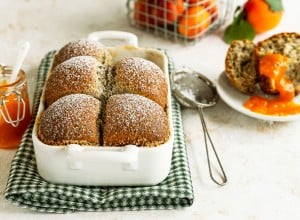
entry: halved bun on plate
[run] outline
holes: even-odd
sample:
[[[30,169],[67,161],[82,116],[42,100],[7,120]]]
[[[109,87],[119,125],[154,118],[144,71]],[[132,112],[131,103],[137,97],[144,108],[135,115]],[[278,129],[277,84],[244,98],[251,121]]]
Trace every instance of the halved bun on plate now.
[[[292,32],[280,33],[272,36],[256,44],[248,40],[236,40],[232,42],[227,52],[225,63],[226,74],[232,85],[241,92],[248,94],[254,94],[257,90],[258,84],[262,91],[268,94],[277,94],[278,92],[275,88],[275,80],[259,73],[259,60],[264,56],[268,54],[279,54],[288,58],[288,66],[286,72],[286,76],[293,84],[296,94],[300,93],[300,34]]]
[[[277,53],[282,55],[288,58],[288,67],[286,71],[286,75],[289,80],[291,80],[295,88],[295,93],[300,93],[300,34],[292,32],[288,33],[281,33],[274,35],[269,38],[258,43],[255,49],[255,54],[258,61],[264,55],[272,53],[272,54]],[[262,75],[259,76],[259,82],[261,89],[265,92],[270,94],[274,94],[278,93],[275,88],[275,80]]]
[[[258,77],[258,73],[256,69],[255,48],[256,45],[251,41],[247,40],[234,40],[230,46],[227,52],[225,63],[226,74],[232,85],[237,89],[242,92],[246,94],[252,94],[256,92],[257,88]]]

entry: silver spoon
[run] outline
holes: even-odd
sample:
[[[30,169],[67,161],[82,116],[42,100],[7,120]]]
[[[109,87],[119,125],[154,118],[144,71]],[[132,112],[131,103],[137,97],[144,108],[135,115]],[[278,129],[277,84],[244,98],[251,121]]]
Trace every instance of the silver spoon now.
[[[9,82],[12,83],[16,81],[17,77],[17,76],[25,58],[27,54],[30,47],[30,43],[26,41],[24,43],[23,41],[19,43],[19,49],[17,59],[15,65],[13,67],[12,73],[10,77]]]
[[[227,181],[227,178],[220,160],[208,131],[204,117],[203,108],[208,107],[214,106],[217,102],[219,98],[216,88],[213,82],[208,79],[207,77],[199,73],[186,68],[182,68],[184,69],[178,71],[171,74],[171,87],[174,97],[185,107],[197,109],[199,113],[204,135],[206,153],[209,171],[210,177],[212,181],[221,186],[225,185]],[[208,140],[216,158],[217,163],[220,170],[221,171],[217,173],[220,175],[221,181],[219,181],[213,176],[212,168],[208,146]]]

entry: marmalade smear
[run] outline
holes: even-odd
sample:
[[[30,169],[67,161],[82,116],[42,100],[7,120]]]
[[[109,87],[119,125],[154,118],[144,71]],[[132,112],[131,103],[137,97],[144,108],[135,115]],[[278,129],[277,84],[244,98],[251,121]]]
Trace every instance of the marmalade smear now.
[[[285,75],[286,70],[288,65],[288,58],[280,54],[267,54],[260,59],[259,64],[259,72],[263,75],[274,81],[274,85],[279,94],[273,98],[266,98],[259,96],[251,96],[244,104],[244,106],[254,112],[269,115],[283,116],[295,114],[300,113],[300,105],[294,102],[293,99],[295,96],[295,92],[294,87],[292,83]]]

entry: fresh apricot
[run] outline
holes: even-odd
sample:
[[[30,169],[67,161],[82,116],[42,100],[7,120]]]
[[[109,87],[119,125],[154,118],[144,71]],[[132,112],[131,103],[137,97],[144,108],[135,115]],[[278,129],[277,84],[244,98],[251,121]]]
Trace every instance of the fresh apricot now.
[[[213,20],[217,19],[218,15],[218,10],[216,0],[203,0],[203,4],[207,11],[211,14],[212,18],[212,21],[215,21]]]
[[[251,25],[254,29],[256,33],[261,33],[269,30],[272,29],[278,25],[281,20],[282,16],[282,11],[272,11],[270,6],[263,0],[249,0],[245,3],[244,8],[246,15],[246,19]]]
[[[137,0],[134,4],[134,10],[133,17],[136,23],[143,26],[148,25],[153,27],[155,25],[173,24],[177,21],[178,17],[182,15],[184,11],[184,1],[182,0]]]
[[[194,7],[195,4],[200,5],[198,4],[202,4],[203,0],[185,0],[189,5],[193,5]]]
[[[184,1],[182,0],[159,0],[154,6],[153,8],[152,6],[151,14],[154,19],[156,19],[157,23],[162,25],[163,24],[168,23],[166,24],[171,24],[177,21],[178,17],[182,15],[184,11]]]
[[[146,0],[139,0],[135,2],[134,5],[133,17],[137,25],[146,26],[155,24],[154,23],[154,19],[150,16],[150,12],[151,8],[149,8],[149,2]]]
[[[178,31],[181,35],[192,39],[195,38],[208,29],[208,28],[211,23],[211,18],[210,13],[206,10],[204,6],[198,5],[200,6],[197,6],[189,7],[183,15],[179,20],[178,25]]]
[[[186,0],[186,1],[189,5],[189,7],[200,6],[198,5],[202,6],[211,14],[212,20],[213,22],[218,16],[218,10],[216,0]]]

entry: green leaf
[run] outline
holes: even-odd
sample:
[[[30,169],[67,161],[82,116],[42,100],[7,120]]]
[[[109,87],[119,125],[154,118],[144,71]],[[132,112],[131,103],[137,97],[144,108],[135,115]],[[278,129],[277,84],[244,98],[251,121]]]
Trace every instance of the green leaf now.
[[[272,11],[276,12],[278,11],[282,11],[284,10],[282,2],[282,0],[266,0],[264,1],[268,4]]]
[[[238,6],[235,10],[234,15],[234,17],[233,24],[241,23],[239,22],[242,20],[244,16],[243,8],[240,6]]]
[[[244,39],[253,40],[255,36],[255,31],[248,21],[247,23],[247,21],[244,18],[244,12],[242,11],[241,10],[238,14],[238,8],[236,11],[237,14],[234,19],[232,23],[225,29],[224,36],[224,41],[229,44],[234,40],[242,40]]]

